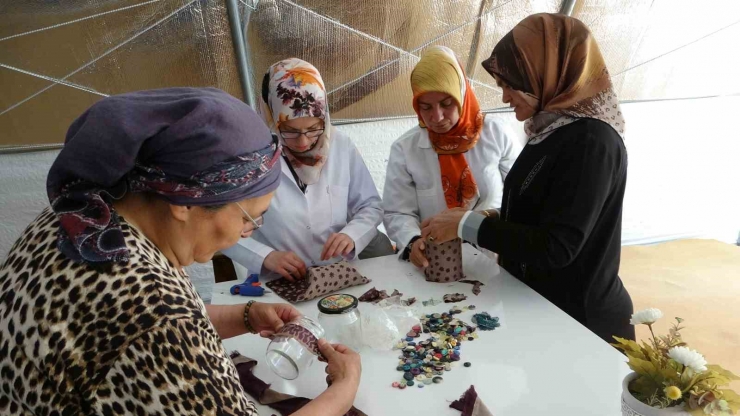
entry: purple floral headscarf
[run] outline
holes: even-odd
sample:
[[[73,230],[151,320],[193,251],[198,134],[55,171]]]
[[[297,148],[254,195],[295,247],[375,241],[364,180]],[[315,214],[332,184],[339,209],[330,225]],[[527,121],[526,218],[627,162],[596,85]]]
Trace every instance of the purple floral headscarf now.
[[[244,103],[220,90],[209,88],[171,88],[129,93],[105,98],[92,106],[71,125],[63,148],[51,168],[47,180],[47,191],[52,208],[60,221],[58,248],[69,258],[79,262],[127,262],[129,257],[117,215],[112,205],[113,200],[122,198],[126,192],[150,192],[176,205],[218,205],[262,196],[276,189],[279,183],[280,146],[256,113]]]

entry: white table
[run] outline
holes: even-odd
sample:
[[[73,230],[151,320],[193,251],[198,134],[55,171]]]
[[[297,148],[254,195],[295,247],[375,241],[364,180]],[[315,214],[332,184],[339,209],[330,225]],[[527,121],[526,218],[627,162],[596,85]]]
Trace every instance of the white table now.
[[[466,244],[464,251],[464,267],[467,278],[485,283],[479,296],[472,295],[472,285],[463,283],[443,284],[425,282],[422,273],[410,264],[399,260],[394,256],[358,261],[353,264],[373,283],[340,291],[358,296],[374,286],[389,292],[396,288],[406,297],[415,296],[419,302],[432,298],[441,299],[444,294],[457,292],[466,294],[468,299],[455,305],[476,305],[476,312],[487,311],[494,316],[499,316],[502,327],[486,332],[480,331],[478,340],[463,342],[460,360],[451,371],[443,373],[444,382],[419,388],[415,386],[401,390],[391,387],[391,383],[400,379],[403,373],[396,371],[399,351],[376,351],[366,348],[361,351],[363,375],[355,406],[371,416],[400,415],[460,415],[458,411],[449,408],[449,403],[457,399],[470,385],[474,385],[481,398],[496,416],[520,416],[548,415],[567,416],[620,415],[621,382],[629,370],[625,362],[625,357],[559,309],[495,264],[491,259]],[[326,387],[323,364],[317,362],[296,380],[286,382],[271,371],[263,360],[268,341],[251,335],[245,335],[222,341],[227,351],[237,350],[244,355],[261,360],[254,373],[280,392],[312,398],[320,394]],[[227,282],[214,285],[212,304],[233,304],[247,302],[250,298],[229,295],[229,289],[235,282]],[[302,313],[317,318],[316,301],[308,301],[296,306]],[[421,307],[423,313],[442,312],[450,310],[451,304]],[[260,301],[282,302],[275,294],[266,294]],[[458,315],[463,321],[471,322],[472,311]],[[266,407],[260,407],[260,415],[271,415],[275,412]],[[461,365],[468,360],[473,365],[467,369]]]

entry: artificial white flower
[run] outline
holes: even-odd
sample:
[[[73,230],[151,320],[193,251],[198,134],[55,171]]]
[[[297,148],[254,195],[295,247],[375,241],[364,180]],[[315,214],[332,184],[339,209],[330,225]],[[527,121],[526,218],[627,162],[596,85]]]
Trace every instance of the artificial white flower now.
[[[630,324],[635,325],[644,324],[648,325],[652,325],[654,322],[663,317],[663,313],[659,309],[655,308],[649,308],[644,310],[634,313],[630,321]]]
[[[690,368],[697,373],[707,371],[706,362],[705,358],[699,353],[686,347],[679,346],[671,348],[668,352],[669,357],[678,363]]]

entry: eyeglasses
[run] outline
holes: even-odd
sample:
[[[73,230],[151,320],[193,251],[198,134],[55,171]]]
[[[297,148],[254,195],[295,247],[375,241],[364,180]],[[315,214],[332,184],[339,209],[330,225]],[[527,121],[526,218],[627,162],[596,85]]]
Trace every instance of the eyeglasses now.
[[[280,134],[283,139],[288,140],[293,140],[298,139],[301,135],[305,135],[307,138],[312,139],[316,138],[322,135],[325,129],[320,129],[311,130],[303,131],[286,131],[280,130]]]
[[[254,228],[251,231],[256,230],[262,227],[264,222],[263,217],[264,216],[259,216],[258,218],[254,219],[250,216],[248,212],[237,203],[235,203],[240,209],[249,221],[253,224]]]

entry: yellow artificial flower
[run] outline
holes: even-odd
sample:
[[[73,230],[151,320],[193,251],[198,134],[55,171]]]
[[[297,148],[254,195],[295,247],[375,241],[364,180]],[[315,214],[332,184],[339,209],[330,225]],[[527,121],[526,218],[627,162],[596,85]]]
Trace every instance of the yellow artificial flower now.
[[[674,386],[669,386],[664,389],[664,390],[666,397],[672,400],[677,400],[681,398],[682,394],[681,390],[678,387]]]

